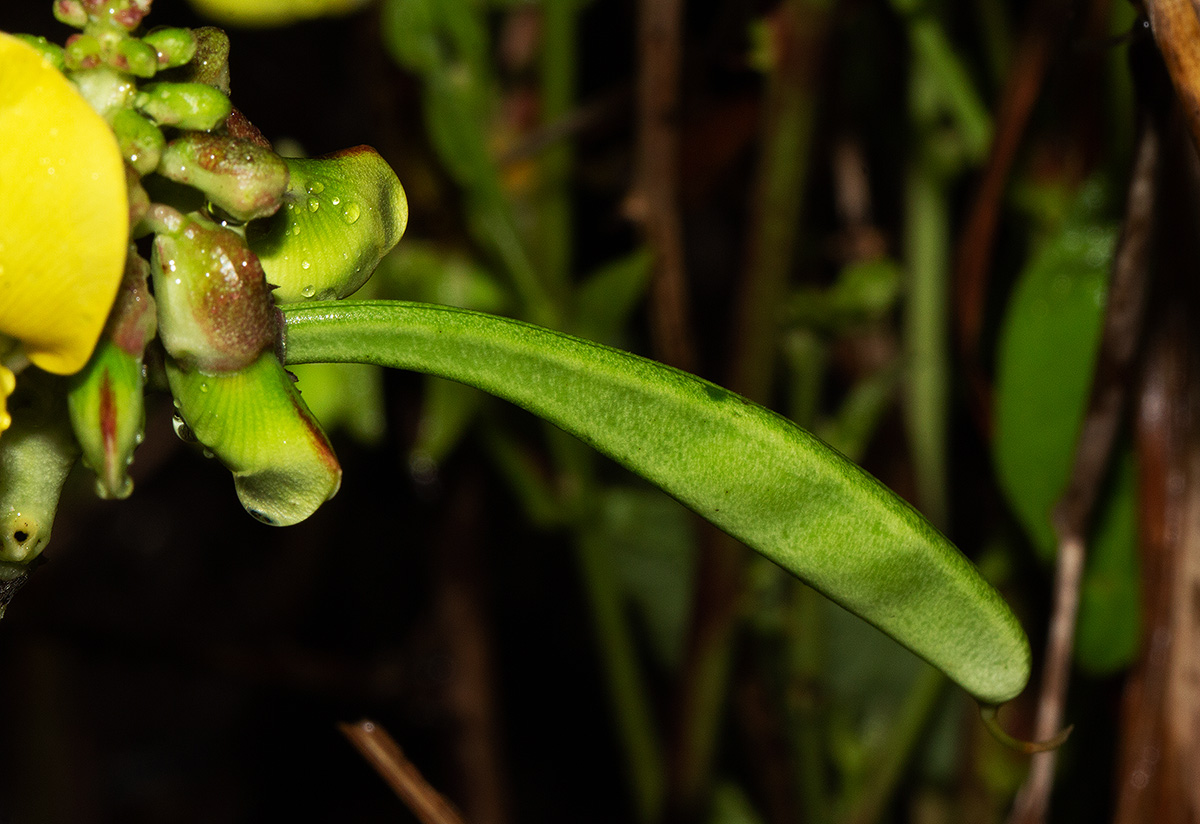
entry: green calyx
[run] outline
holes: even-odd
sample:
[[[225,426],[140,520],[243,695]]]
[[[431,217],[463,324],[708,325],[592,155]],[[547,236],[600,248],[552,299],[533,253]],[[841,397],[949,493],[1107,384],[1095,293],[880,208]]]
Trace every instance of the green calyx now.
[[[234,372],[251,365],[263,351],[274,346],[277,326],[274,305],[260,265],[239,234],[197,214],[184,216],[160,206],[152,219],[158,226],[150,265],[158,308],[159,333],[167,351],[176,362],[210,373]]]
[[[405,230],[408,214],[407,201],[401,184],[387,163],[370,147],[358,147],[319,159],[285,159],[290,175],[284,206],[273,217],[247,226],[247,241],[261,261],[270,283],[277,287],[275,298],[279,303],[345,298],[363,285],[385,254],[393,248]]]
[[[266,351],[247,367],[232,373],[214,375],[168,363],[167,375],[180,415],[198,442],[213,452],[232,473],[239,500],[251,515],[268,525],[289,526],[307,518],[339,489],[342,471],[327,437],[304,403],[291,378],[272,352]]]
[[[202,191],[210,201],[236,220],[242,222],[268,217],[279,209],[288,186],[289,172],[286,162],[267,147],[246,139],[195,132],[190,132],[166,145],[158,169],[159,173],[171,180],[192,186]]]

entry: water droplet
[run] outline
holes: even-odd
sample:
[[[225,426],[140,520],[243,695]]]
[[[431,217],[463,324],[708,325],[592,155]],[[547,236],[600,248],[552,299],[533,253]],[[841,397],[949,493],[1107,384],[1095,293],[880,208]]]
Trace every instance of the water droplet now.
[[[353,224],[359,219],[361,212],[360,207],[354,203],[348,203],[343,210],[343,217],[348,224]]]
[[[203,393],[208,393],[208,386],[206,382],[201,382],[199,386],[199,390]]]
[[[208,459],[213,459],[216,455],[209,449],[205,447],[202,451],[202,456]]]
[[[318,181],[313,183],[307,188],[308,194],[319,194],[324,191],[325,188],[323,183]]]
[[[302,290],[303,296],[311,298],[315,295],[315,287],[312,285],[306,285]]]
[[[183,441],[187,443],[197,443],[197,438],[180,415],[174,415],[172,419],[172,425],[176,435]]]
[[[301,227],[298,223],[292,227],[292,234],[295,236],[299,236],[301,233]]]
[[[305,270],[308,270],[312,264],[308,261],[306,260],[301,263],[301,268]]]
[[[334,206],[339,205],[341,201],[339,197],[335,196],[333,196],[331,201]]]
[[[320,207],[320,203],[316,197],[310,197],[307,203],[309,212],[314,212],[318,211]]]

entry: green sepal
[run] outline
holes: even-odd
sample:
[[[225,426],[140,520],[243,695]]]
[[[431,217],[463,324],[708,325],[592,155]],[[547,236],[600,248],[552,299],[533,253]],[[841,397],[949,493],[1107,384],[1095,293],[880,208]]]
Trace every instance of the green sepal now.
[[[291,174],[284,207],[270,219],[247,226],[247,240],[260,259],[270,283],[278,287],[274,295],[277,303],[344,298],[365,284],[383,256],[398,242],[406,227],[408,211],[404,189],[388,164],[372,148],[361,146],[318,159],[286,159]]]
[[[182,83],[160,82],[146,85],[136,95],[134,106],[159,124],[183,129],[210,131],[221,125],[232,111],[232,104],[226,95],[218,89],[205,83]]]
[[[168,27],[155,29],[144,36],[141,40],[155,50],[159,68],[164,69],[177,67],[185,64],[192,60],[197,50],[197,39],[190,29]]]
[[[130,109],[121,109],[114,117],[111,125],[116,135],[121,152],[126,162],[141,175],[146,175],[154,171],[159,165],[166,142],[159,128],[147,118]]]
[[[171,180],[192,186],[202,191],[210,201],[236,220],[244,222],[273,215],[279,209],[288,186],[289,170],[284,160],[269,149],[251,141],[227,136],[190,132],[168,143],[158,168],[159,173]]]
[[[233,474],[238,497],[251,516],[269,525],[284,526],[301,522],[338,491],[342,472],[327,437],[301,398],[291,377],[271,352],[264,352],[252,366],[232,374],[208,375],[198,371],[185,371],[168,359],[167,374],[179,413],[197,440],[212,452]]]
[[[79,450],[69,424],[61,379],[27,369],[9,403],[14,423],[0,440],[0,564],[26,567],[39,556],[50,538],[55,514],[64,482],[79,455]],[[11,577],[16,572],[9,566],[6,573]]]
[[[274,345],[277,329],[276,311],[261,266],[240,235],[197,214],[183,216],[164,206],[155,206],[151,216],[156,234],[150,267],[157,301],[160,335],[167,352],[187,368],[194,366],[206,372],[232,372],[248,367],[265,350]]]

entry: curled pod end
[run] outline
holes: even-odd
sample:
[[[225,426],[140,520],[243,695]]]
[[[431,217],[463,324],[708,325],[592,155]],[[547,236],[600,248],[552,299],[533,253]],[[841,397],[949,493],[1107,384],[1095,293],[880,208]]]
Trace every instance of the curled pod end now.
[[[1002,744],[1017,752],[1028,755],[1057,749],[1065,743],[1073,730],[1074,725],[1070,725],[1050,738],[1043,741],[1027,741],[1019,739],[1011,735],[1001,728],[998,719],[999,706],[994,705],[980,704],[980,717],[985,727],[994,738]]]
[[[299,395],[291,378],[271,351],[264,352],[251,366],[234,373],[215,375],[185,370],[168,361],[168,377],[181,414],[196,440],[212,451],[233,474],[238,497],[248,512],[262,522],[283,527],[303,521],[340,489],[341,468],[326,435]]]

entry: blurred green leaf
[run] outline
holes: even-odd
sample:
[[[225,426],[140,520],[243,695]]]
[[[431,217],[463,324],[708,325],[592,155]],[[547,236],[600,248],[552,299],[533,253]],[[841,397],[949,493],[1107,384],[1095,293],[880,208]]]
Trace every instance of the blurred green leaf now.
[[[657,490],[613,487],[600,492],[596,519],[584,533],[583,540],[599,543],[616,565],[622,591],[642,620],[653,652],[660,663],[673,671],[680,664],[686,646],[694,566],[694,539],[690,514],[679,504]]]
[[[998,358],[994,452],[998,480],[1014,511],[1044,560],[1054,557],[1055,540],[1050,511],[1065,488],[1073,460],[1077,435],[1084,415],[1102,323],[1108,269],[1118,230],[1112,224],[1099,222],[1085,209],[1083,214],[1076,214],[1032,256],[1014,291],[1000,335]]]
[[[1076,660],[1085,669],[1095,674],[1111,674],[1131,664],[1139,650],[1141,635],[1141,603],[1140,570],[1136,529],[1136,470],[1131,450],[1126,448],[1114,470],[1111,486],[1102,497],[1081,588],[1075,651]]]
[[[710,815],[708,820],[709,824],[763,824],[763,820],[753,807],[744,790],[739,786],[729,781],[721,781],[713,790]]]
[[[575,332],[583,337],[612,345],[619,343],[618,338],[649,287],[653,259],[651,252],[644,247],[630,254],[604,265],[583,280],[575,291]]]

